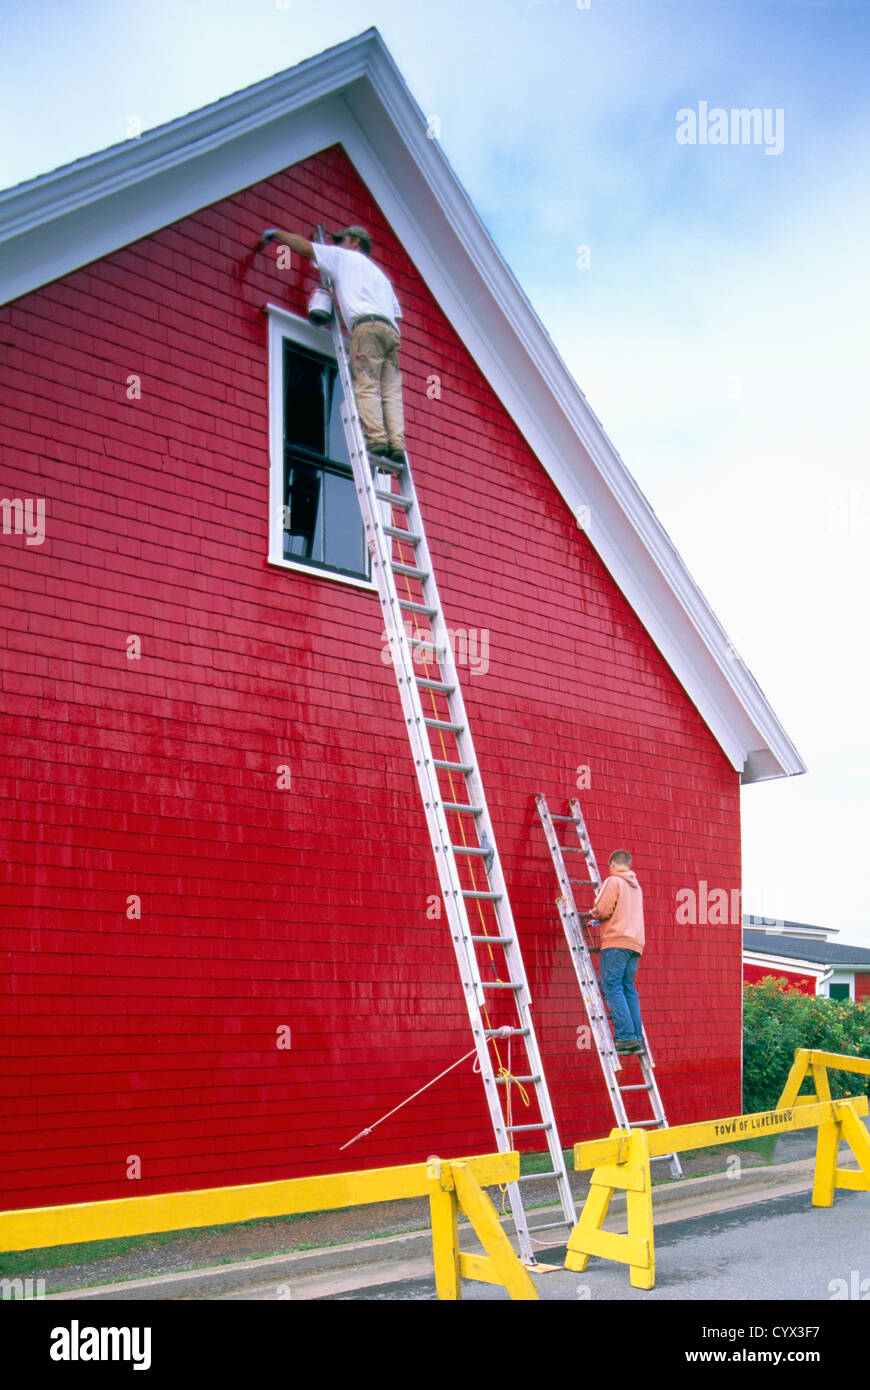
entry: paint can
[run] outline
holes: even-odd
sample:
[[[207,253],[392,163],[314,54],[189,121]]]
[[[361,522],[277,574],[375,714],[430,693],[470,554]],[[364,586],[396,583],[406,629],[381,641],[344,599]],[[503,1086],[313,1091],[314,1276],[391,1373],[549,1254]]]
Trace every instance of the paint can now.
[[[332,299],[327,290],[322,287],[316,287],[309,298],[308,311],[308,318],[310,323],[318,327],[327,325],[332,321],[333,313]]]

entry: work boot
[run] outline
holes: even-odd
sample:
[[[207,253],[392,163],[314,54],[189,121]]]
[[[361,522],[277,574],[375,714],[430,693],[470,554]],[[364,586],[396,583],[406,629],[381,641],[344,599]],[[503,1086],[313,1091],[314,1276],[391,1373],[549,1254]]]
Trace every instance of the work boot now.
[[[373,445],[367,443],[367,452],[371,455],[377,457],[392,457],[392,451],[387,443],[378,443]]]
[[[641,1050],[641,1044],[636,1040],[617,1040],[615,1043],[615,1048],[618,1054],[625,1055],[636,1053]]]
[[[404,449],[396,448],[389,448],[389,456],[391,460],[399,464],[406,464],[406,457]]]

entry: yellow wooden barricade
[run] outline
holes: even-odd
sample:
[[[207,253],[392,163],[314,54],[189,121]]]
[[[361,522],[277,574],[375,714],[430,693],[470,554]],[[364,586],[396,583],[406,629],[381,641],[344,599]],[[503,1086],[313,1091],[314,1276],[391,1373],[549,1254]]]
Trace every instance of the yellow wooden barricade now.
[[[439,1299],[460,1299],[462,1277],[502,1285],[513,1299],[537,1300],[537,1288],[508,1240],[484,1186],[517,1181],[521,1157],[515,1152],[449,1160],[430,1158],[427,1163],[231,1187],[125,1198],[98,1202],[0,1212],[0,1251],[16,1251],[356,1206],[427,1195],[430,1204],[436,1284]],[[483,1257],[459,1251],[457,1216],[462,1209],[485,1250]]]
[[[657,1156],[818,1126],[818,1132],[812,1204],[826,1207],[833,1203],[835,1188],[870,1191],[870,1140],[858,1117],[868,1114],[867,1096],[836,1100],[831,1099],[827,1067],[870,1075],[870,1060],[800,1049],[776,1110],[659,1129],[612,1130],[609,1138],[575,1145],[575,1170],[593,1169],[589,1194],[568,1243],[566,1269],[583,1272],[593,1254],[629,1264],[631,1285],[647,1290],[654,1287],[655,1268],[650,1158]],[[601,1229],[615,1190],[626,1191],[628,1234],[623,1235]],[[840,1142],[847,1141],[857,1161],[858,1172],[836,1166]],[[815,1084],[815,1095],[797,1095],[808,1073]]]
[[[844,1112],[839,1121],[829,1120],[820,1124],[818,1131],[813,1196],[813,1205],[828,1206],[833,1204],[835,1188],[868,1190],[866,1171],[870,1154],[866,1130],[858,1121],[855,1114]],[[796,1049],[795,1059],[776,1108],[809,1106],[818,1101],[831,1101],[828,1069],[847,1071],[870,1077],[870,1059],[830,1053],[812,1049]],[[837,1156],[840,1143],[846,1140],[859,1162],[859,1172],[837,1168]],[[800,1087],[808,1075],[813,1085],[813,1094],[799,1095]]]

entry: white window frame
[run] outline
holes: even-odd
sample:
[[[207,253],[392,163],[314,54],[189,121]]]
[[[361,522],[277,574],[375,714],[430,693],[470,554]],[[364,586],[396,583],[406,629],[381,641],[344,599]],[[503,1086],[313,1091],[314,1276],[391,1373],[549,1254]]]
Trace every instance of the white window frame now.
[[[855,981],[854,972],[842,971],[834,970],[831,975],[824,983],[824,992],[830,999],[830,985],[848,985],[849,989],[849,998],[853,1003],[855,999]]]
[[[303,573],[310,578],[318,578],[377,593],[373,582],[318,566],[309,565],[287,559],[283,553],[284,438],[283,431],[283,346],[286,339],[335,361],[331,331],[311,325],[308,320],[269,302],[266,306],[269,340],[269,439],[270,461],[268,545],[267,564],[279,568]]]

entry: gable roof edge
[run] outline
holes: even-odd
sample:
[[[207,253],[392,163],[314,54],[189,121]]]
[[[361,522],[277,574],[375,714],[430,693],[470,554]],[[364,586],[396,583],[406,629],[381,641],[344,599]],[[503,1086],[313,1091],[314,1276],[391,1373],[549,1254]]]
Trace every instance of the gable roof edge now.
[[[340,94],[348,117],[346,146],[440,305],[575,515],[589,508],[589,540],[744,782],[804,772],[805,766],[756,682],[734,649],[647,500],[628,471],[485,228],[437,141],[426,137],[426,121],[378,33],[372,29],[292,68],[172,122],[0,194],[0,240],[25,248],[29,234],[193,161],[200,161],[249,134]],[[17,270],[19,285],[0,302],[36,288],[19,277],[35,272],[24,256]],[[75,267],[51,270],[41,285]],[[406,172],[403,184],[394,177],[398,165]]]

